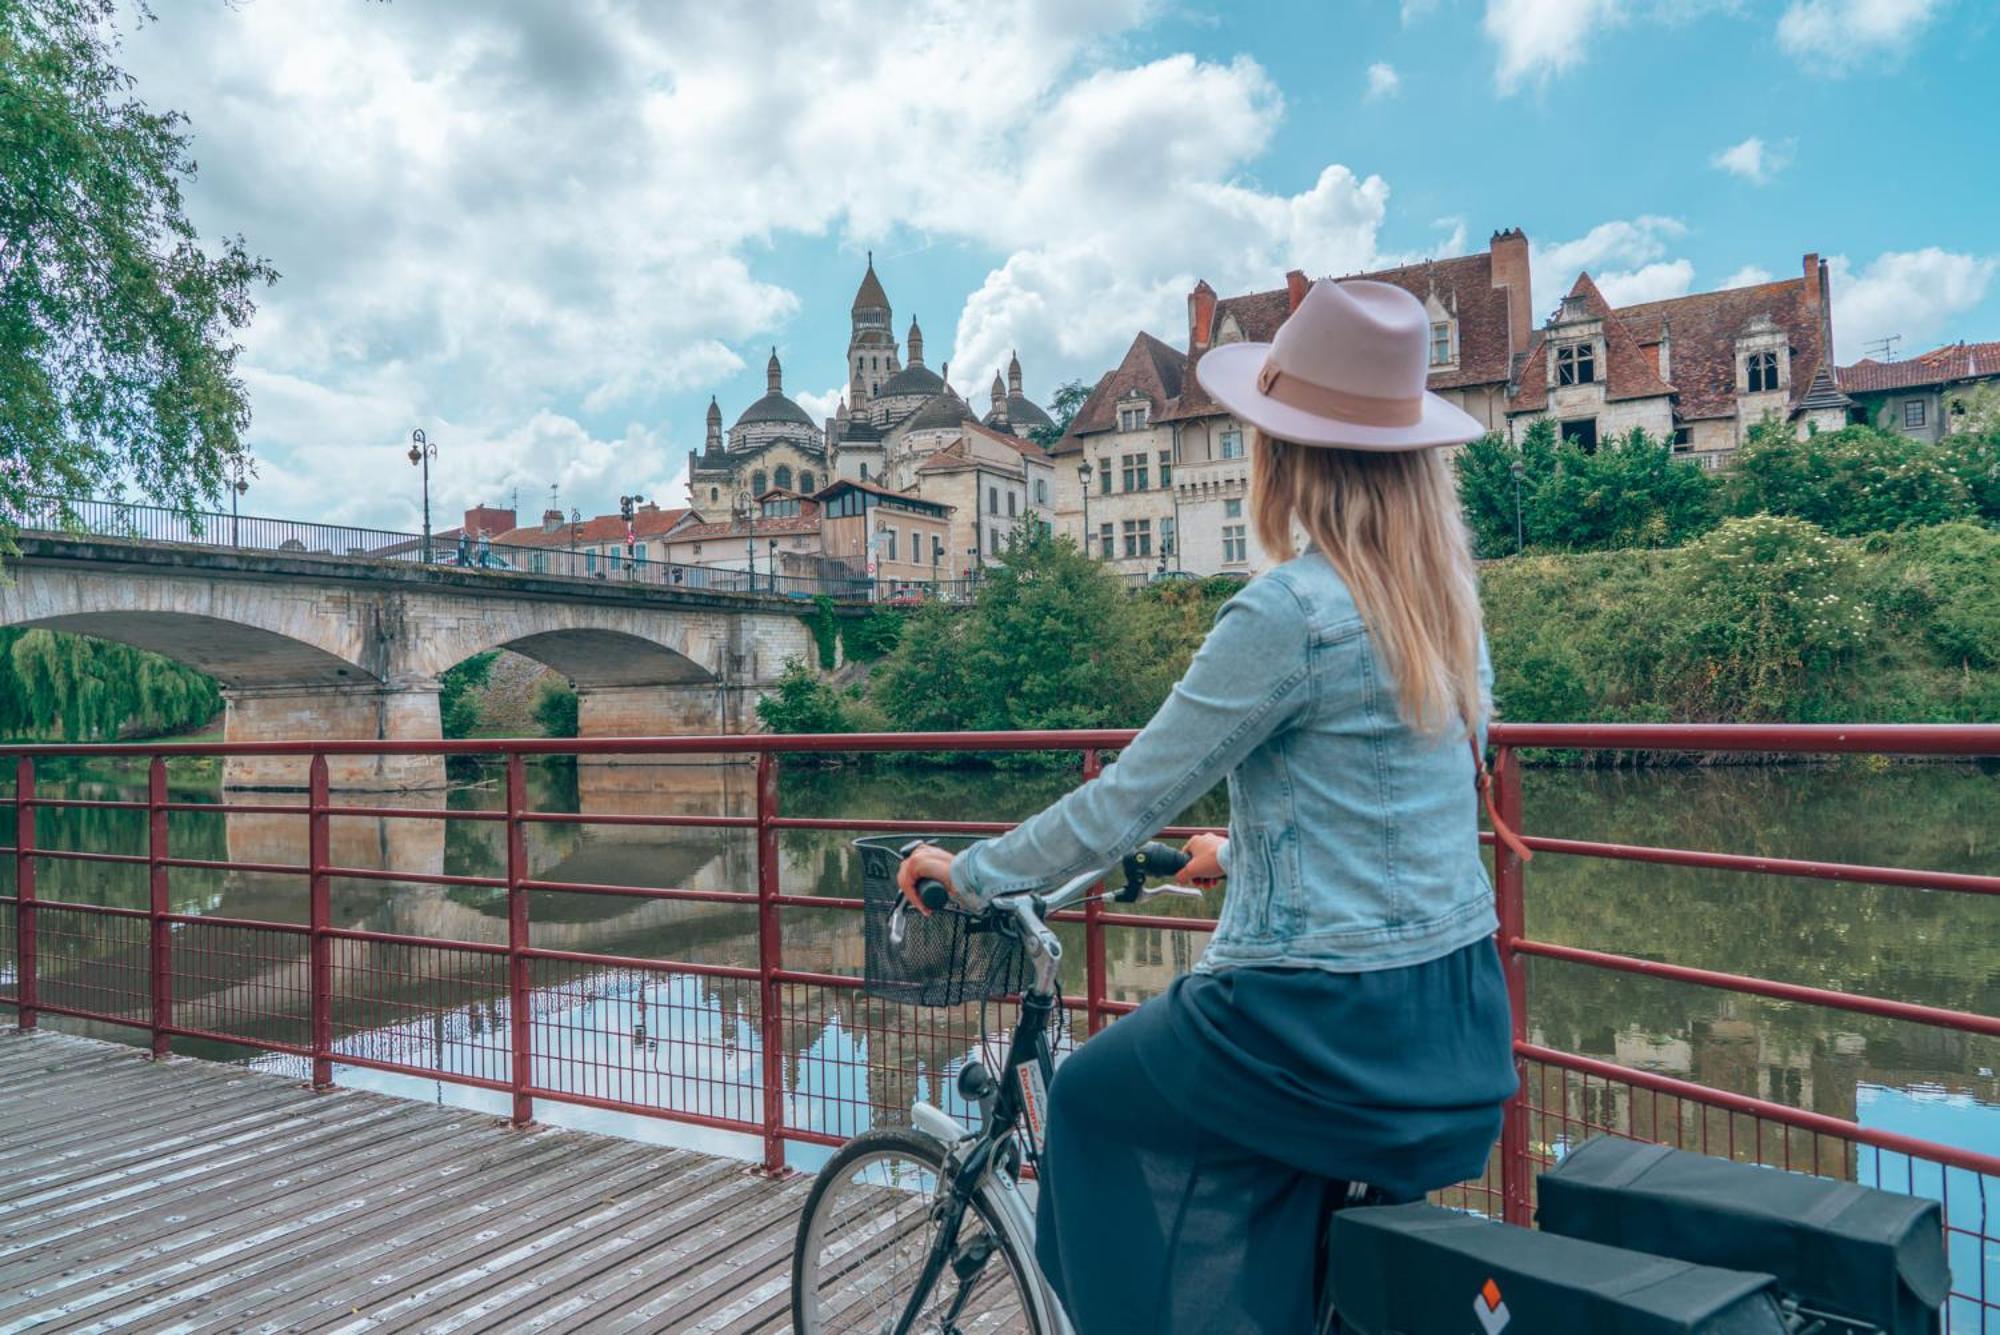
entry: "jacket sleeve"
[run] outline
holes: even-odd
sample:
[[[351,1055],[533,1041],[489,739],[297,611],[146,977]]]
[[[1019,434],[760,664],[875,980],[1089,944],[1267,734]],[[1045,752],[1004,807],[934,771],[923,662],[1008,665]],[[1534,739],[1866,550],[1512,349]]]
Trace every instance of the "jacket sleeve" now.
[[[971,899],[983,901],[997,894],[1044,887],[1116,861],[1173,820],[1266,739],[1290,725],[1310,700],[1309,622],[1295,592],[1284,580],[1267,575],[1255,580],[1227,604],[1167,701],[1112,766],[1006,835],[972,845],[953,860],[955,888]]]

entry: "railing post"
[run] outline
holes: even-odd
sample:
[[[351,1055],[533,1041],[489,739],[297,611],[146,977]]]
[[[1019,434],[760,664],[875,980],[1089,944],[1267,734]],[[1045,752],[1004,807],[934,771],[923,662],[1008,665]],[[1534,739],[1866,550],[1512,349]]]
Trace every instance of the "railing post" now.
[[[170,910],[168,857],[169,851],[167,772],[165,758],[155,755],[149,762],[148,785],[149,950],[150,957],[152,1053],[156,1060],[169,1055],[172,1020],[172,936],[166,917]]]
[[[777,828],[772,824],[779,810],[778,767],[774,754],[761,751],[756,762],[756,861],[758,908],[758,944],[763,1102],[761,1117],[764,1155],[759,1172],[776,1178],[786,1173],[784,1152],[783,1023],[779,972],[782,968],[781,928],[777,898],[780,888]]]
[[[1104,1005],[1107,989],[1107,967],[1101,897],[1094,895],[1085,904],[1086,1002],[1086,1036],[1095,1036],[1105,1024]],[[1095,749],[1085,749],[1082,754],[1083,778],[1087,782],[1098,777],[1102,769],[1101,754]]]
[[[1501,1139],[1501,1183],[1503,1218],[1509,1223],[1526,1227],[1532,1220],[1532,1165],[1529,1148],[1527,1069],[1517,1050],[1528,1039],[1528,1002],[1525,958],[1513,946],[1525,933],[1524,898],[1524,864],[1502,841],[1494,840],[1496,909],[1499,920],[1498,949],[1508,989],[1518,1089],[1505,1106]],[[1509,746],[1498,746],[1492,770],[1495,802],[1501,820],[1518,833],[1521,829],[1521,792],[1518,754]]]
[[[524,756],[516,751],[506,755],[506,866],[508,909],[508,949],[512,1068],[512,1123],[521,1128],[532,1122],[533,1100],[529,1091],[532,1083],[531,962],[525,953],[531,945],[528,892],[523,885],[530,873],[525,838],[526,823],[520,818],[527,808]]]
[[[17,1027],[23,1031],[36,1029],[38,996],[37,963],[35,863],[36,825],[35,814],[36,770],[34,758],[25,756],[17,759],[15,788],[16,816],[15,848],[16,868],[16,905]]]
[[[332,984],[330,924],[330,786],[328,762],[324,754],[314,754],[309,762],[308,827],[309,911],[309,996],[312,1063],[311,1086],[319,1091],[332,1087]]]

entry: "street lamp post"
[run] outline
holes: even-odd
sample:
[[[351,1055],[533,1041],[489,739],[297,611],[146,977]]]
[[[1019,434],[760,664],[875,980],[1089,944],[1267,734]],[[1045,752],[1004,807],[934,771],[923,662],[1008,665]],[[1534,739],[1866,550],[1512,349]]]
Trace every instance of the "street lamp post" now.
[[[746,566],[748,578],[748,591],[755,592],[755,577],[754,560],[755,556],[754,527],[756,504],[755,498],[746,490],[737,493],[733,507],[737,516],[746,524]]]
[[[777,581],[778,577],[778,552],[779,542],[776,537],[770,537],[768,541],[767,564],[767,582],[771,593],[779,592]]]
[[[1523,550],[1524,542],[1522,499],[1522,482],[1525,470],[1523,462],[1518,458],[1510,465],[1510,472],[1514,482],[1516,505],[1517,555]]]
[[[1079,462],[1077,470],[1080,486],[1082,509],[1082,535],[1081,547],[1087,557],[1090,549],[1090,529],[1088,513],[1088,502],[1091,472],[1089,461],[1085,459]]]
[[[240,496],[247,491],[249,468],[240,455],[229,460],[227,485],[231,494],[232,546],[240,546],[238,502]]]
[[[568,572],[573,578],[577,573],[577,551],[580,538],[580,530],[582,519],[580,508],[573,507],[570,515],[569,530],[569,548],[570,560],[568,564]]]
[[[429,442],[423,429],[417,429],[412,432],[412,443],[407,456],[413,466],[420,466],[422,470],[423,519],[422,526],[422,561],[426,564],[432,563],[432,534],[428,487],[429,462],[437,455],[437,446]]]

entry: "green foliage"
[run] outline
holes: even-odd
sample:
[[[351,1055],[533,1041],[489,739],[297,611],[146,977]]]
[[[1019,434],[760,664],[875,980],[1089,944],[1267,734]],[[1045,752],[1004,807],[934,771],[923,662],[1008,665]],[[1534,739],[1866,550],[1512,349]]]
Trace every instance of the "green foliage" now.
[[[1066,432],[1092,390],[1079,380],[1072,380],[1058,386],[1048,407],[1052,421],[1052,425],[1030,429],[1030,438],[1045,448],[1054,445]]]
[[[1952,468],[1947,450],[1870,426],[1852,426],[1799,439],[1785,423],[1768,421],[1753,427],[1728,476],[1730,510],[1739,515],[1766,513],[1804,519],[1839,537],[1949,522],[1974,516],[1978,511],[1966,485]]]
[[[578,697],[576,691],[567,682],[555,677],[544,678],[538,689],[533,708],[533,716],[547,737],[574,737],[578,735]]]
[[[901,637],[904,626],[904,615],[884,607],[876,607],[864,616],[840,622],[841,648],[849,662],[865,663],[879,660],[894,649]]]
[[[815,675],[803,661],[795,659],[788,661],[774,689],[758,701],[756,707],[759,718],[774,732],[803,734],[856,732],[867,727],[870,716],[860,704],[857,693],[844,693]]]
[[[1898,551],[1909,558],[1884,581],[1882,600],[1885,610],[1922,634],[1943,661],[1957,660],[1969,668],[2000,669],[2000,570],[2000,533],[1967,522],[1915,531],[1893,544],[1877,542],[1870,550]]]
[[[1558,440],[1554,421],[1544,418],[1532,423],[1517,448],[1495,433],[1469,444],[1456,458],[1460,496],[1480,557],[1498,557],[1517,550],[1517,464],[1521,544],[1533,549],[1577,551],[1676,546],[1714,526],[1718,505],[1716,480],[1693,462],[1675,458],[1669,446],[1637,429],[1609,440],[1593,453]]]
[[[479,703],[472,693],[488,683],[498,650],[476,654],[444,672],[440,679],[439,705],[442,734],[447,738],[461,738],[471,735],[480,722]]]
[[[2000,424],[1982,432],[1957,434],[1940,443],[1939,449],[1945,466],[1964,487],[1976,517],[1991,525],[2000,526]],[[1982,386],[1998,395],[2000,390],[1990,386]]]
[[[210,721],[224,707],[219,686],[206,675],[165,658],[118,643],[36,629],[0,629],[0,736],[85,741],[113,740],[123,735],[153,735],[187,730]]]
[[[821,594],[814,597],[815,612],[801,618],[812,634],[815,642],[819,667],[824,671],[831,671],[837,666],[839,625],[835,615],[833,599],[829,595]]]
[[[24,495],[108,493],[134,477],[167,502],[187,508],[218,493],[228,462],[242,458],[250,407],[235,368],[235,334],[252,316],[251,289],[276,277],[234,237],[203,245],[183,211],[182,188],[195,172],[184,118],[153,112],[130,95],[132,80],[113,60],[120,7],[112,0],[8,0],[0,5],[0,218],[0,458],[0,514],[18,513]]]

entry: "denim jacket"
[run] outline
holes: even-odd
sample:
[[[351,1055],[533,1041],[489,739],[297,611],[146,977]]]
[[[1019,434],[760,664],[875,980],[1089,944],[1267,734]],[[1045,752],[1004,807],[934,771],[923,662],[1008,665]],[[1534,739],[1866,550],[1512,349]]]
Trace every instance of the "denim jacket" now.
[[[1226,774],[1232,814],[1222,861],[1229,877],[1219,923],[1197,970],[1252,966],[1360,971],[1416,964],[1452,953],[1497,929],[1492,893],[1477,840],[1478,804],[1472,753],[1462,729],[1424,735],[1402,721],[1395,690],[1344,582],[1320,554],[1309,551],[1253,580],[1227,604],[1166,703],[1112,766],[1003,837],[974,844],[953,860],[954,885],[973,898],[1051,885],[1121,857],[1170,823]],[[1481,643],[1482,696],[1490,689],[1491,669]]]

